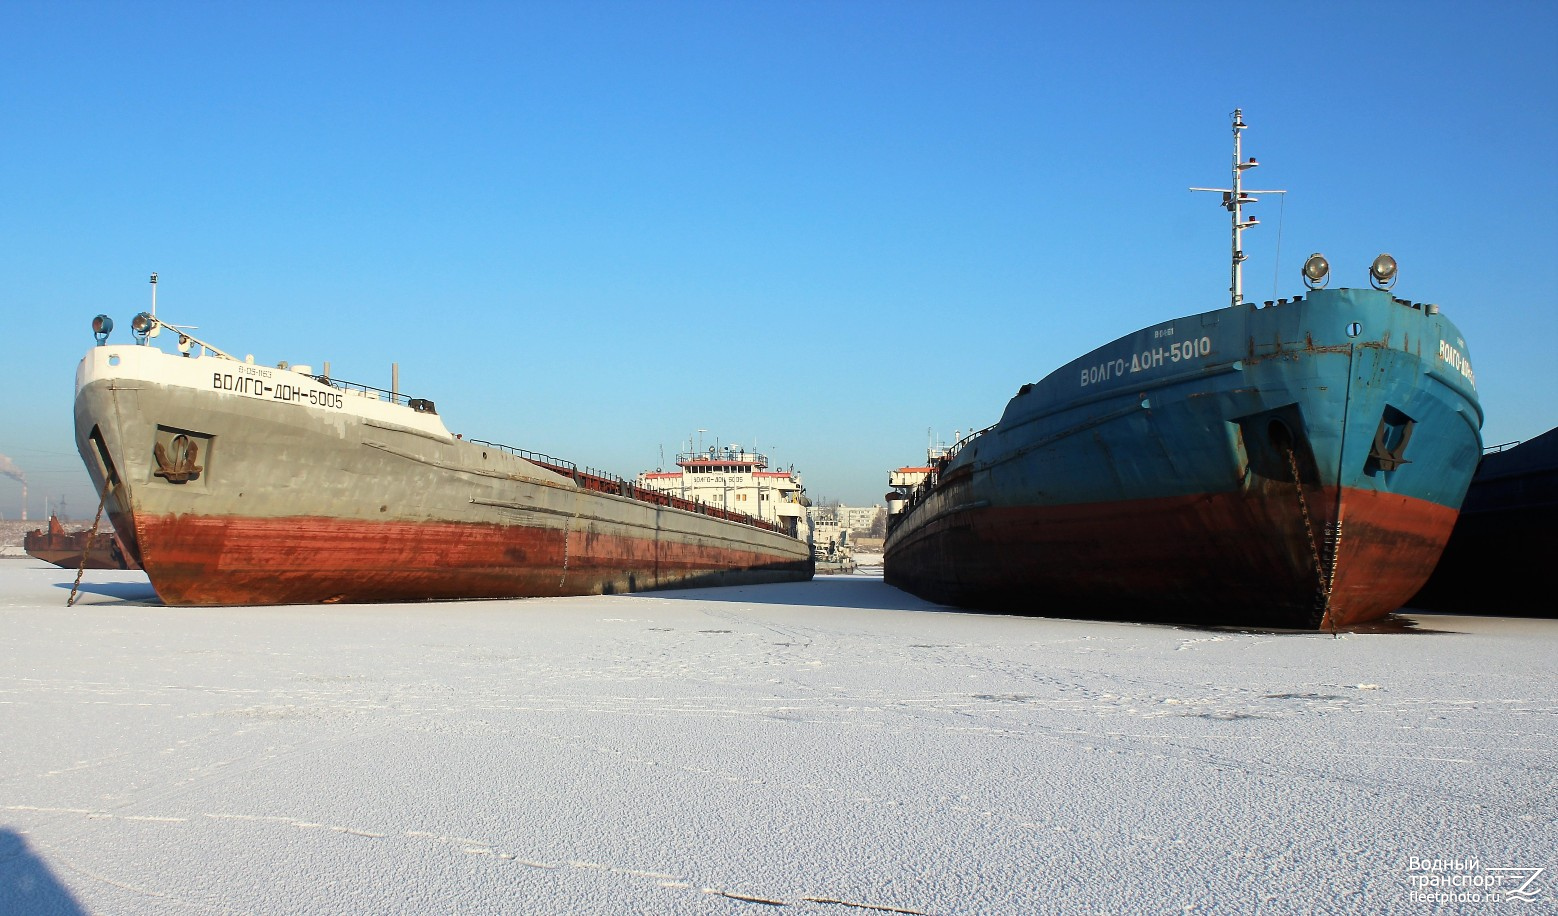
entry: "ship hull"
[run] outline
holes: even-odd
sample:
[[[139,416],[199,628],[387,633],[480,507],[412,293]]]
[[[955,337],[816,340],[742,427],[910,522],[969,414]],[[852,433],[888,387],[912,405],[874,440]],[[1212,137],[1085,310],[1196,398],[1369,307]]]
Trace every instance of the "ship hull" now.
[[[126,562],[114,552],[96,547],[90,551],[79,549],[67,549],[27,546],[24,551],[30,556],[59,567],[69,569],[103,569],[122,570],[135,568],[134,564]]]
[[[1324,604],[1312,558],[1301,538],[1251,538],[1249,531],[1302,528],[1298,505],[1256,504],[1234,495],[1223,494],[1099,504],[971,510],[950,515],[915,539],[895,545],[887,582],[940,603],[1020,614],[1307,629],[1320,627]],[[1350,626],[1378,618],[1400,607],[1432,570],[1456,513],[1436,504],[1361,491],[1341,494],[1348,532],[1338,558],[1331,602],[1338,610],[1326,625]],[[1336,495],[1316,493],[1334,504]]]
[[[1482,459],[1438,565],[1421,590],[1406,603],[1413,608],[1460,614],[1494,614],[1504,616],[1558,616],[1547,565],[1558,552],[1558,528],[1553,521],[1558,511],[1558,428],[1507,450],[1488,454]]]
[[[752,547],[688,542],[662,527],[657,538],[525,526],[447,522],[367,522],[315,516],[274,518],[160,516],[137,518],[137,538],[154,557],[156,590],[165,603],[178,605],[350,603],[627,593],[659,588],[751,584],[804,578],[805,565],[770,555]],[[211,559],[214,545],[220,550],[220,561]]]
[[[137,566],[126,557],[113,534],[106,531],[94,536],[87,530],[65,532],[56,519],[51,518],[48,529],[39,529],[25,534],[24,550],[30,556],[63,568],[108,569],[133,569]]]
[[[712,514],[673,508],[668,497],[646,496],[622,481],[575,473],[529,460],[501,447],[449,435],[435,415],[376,397],[347,392],[306,376],[208,358],[182,360],[146,346],[94,348],[78,369],[76,415],[78,446],[116,531],[166,604],[196,606],[499,598],[635,592],[660,588],[793,581],[812,576],[809,545],[781,533]]]
[[[941,603],[1009,612],[1307,629],[1356,625],[1386,615],[1407,601],[1432,571],[1452,528],[1480,449],[1480,415],[1460,334],[1441,316],[1370,290],[1313,292],[1308,301],[1264,309],[1236,308],[1165,322],[1105,346],[1018,393],[996,426],[968,442],[892,524],[883,570],[888,582]]]

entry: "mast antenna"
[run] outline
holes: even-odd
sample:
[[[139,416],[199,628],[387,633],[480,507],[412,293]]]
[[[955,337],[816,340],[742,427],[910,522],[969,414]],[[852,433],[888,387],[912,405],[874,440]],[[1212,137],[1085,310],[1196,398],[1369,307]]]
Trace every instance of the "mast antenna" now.
[[[1191,191],[1221,192],[1223,205],[1231,213],[1231,306],[1237,307],[1244,302],[1242,291],[1242,265],[1247,258],[1242,245],[1242,232],[1257,225],[1260,221],[1253,214],[1246,219],[1242,211],[1244,206],[1255,203],[1257,196],[1271,194],[1284,195],[1286,190],[1256,190],[1243,188],[1242,175],[1243,171],[1259,166],[1256,158],[1242,159],[1242,133],[1247,127],[1242,118],[1242,109],[1236,108],[1232,114],[1233,146],[1232,179],[1230,188],[1214,188],[1192,187]]]

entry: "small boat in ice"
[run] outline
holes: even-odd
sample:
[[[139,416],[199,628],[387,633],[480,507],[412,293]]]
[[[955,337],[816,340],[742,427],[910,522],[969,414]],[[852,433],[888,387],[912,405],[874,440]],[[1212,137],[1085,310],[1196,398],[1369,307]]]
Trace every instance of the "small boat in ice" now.
[[[850,530],[844,525],[838,506],[820,506],[813,509],[814,540],[814,556],[816,560],[818,573],[837,574],[852,574],[856,568]]]
[[[1018,389],[998,422],[918,466],[892,472],[885,581],[936,602],[1021,613],[1310,629],[1346,626],[1385,616],[1409,599],[1435,569],[1480,455],[1481,414],[1466,340],[1437,305],[1394,297],[1395,259],[1383,254],[1369,267],[1370,289],[1326,289],[1330,266],[1318,253],[1303,264],[1306,294],[1258,304],[1243,299],[1241,233],[1257,223],[1242,210],[1264,192],[1244,189],[1241,174],[1257,162],[1240,158],[1241,118],[1235,110],[1233,183],[1219,190],[1232,217],[1232,301],[1228,307],[1158,322],[1113,341]]]
[[[139,565],[127,556],[114,531],[93,532],[90,528],[66,531],[57,516],[51,514],[46,529],[35,529],[24,536],[24,550],[28,555],[63,568],[118,569],[138,569]]]

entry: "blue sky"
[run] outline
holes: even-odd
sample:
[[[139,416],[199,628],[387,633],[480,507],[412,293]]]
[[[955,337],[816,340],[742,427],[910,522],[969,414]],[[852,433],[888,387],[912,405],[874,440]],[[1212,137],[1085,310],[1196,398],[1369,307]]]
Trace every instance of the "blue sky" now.
[[[1019,385],[1136,328],[1226,303],[1227,218],[1213,197],[1186,188],[1227,182],[1230,111],[1244,109],[1251,185],[1290,192],[1255,208],[1263,224],[1246,236],[1248,298],[1296,295],[1305,255],[1324,251],[1337,285],[1362,286],[1369,260],[1387,250],[1401,263],[1400,297],[1439,303],[1466,335],[1484,405],[1487,444],[1530,438],[1558,424],[1558,6],[1546,3],[329,3],[11,3],[1,13],[7,52],[0,56],[0,250],[9,350],[1,364],[0,451],[27,474],[32,515],[63,494],[77,518],[96,506],[71,438],[72,377],[98,311],[126,327],[159,272],[158,313],[224,349],[265,362],[331,363],[334,376],[384,387],[397,361],[403,390],[435,400],[450,429],[629,475],[667,460],[691,436],[752,445],[801,471],[814,498],[880,502],[888,468],[922,459],[926,441],[992,423]],[[20,488],[0,477],[0,515],[17,518]]]

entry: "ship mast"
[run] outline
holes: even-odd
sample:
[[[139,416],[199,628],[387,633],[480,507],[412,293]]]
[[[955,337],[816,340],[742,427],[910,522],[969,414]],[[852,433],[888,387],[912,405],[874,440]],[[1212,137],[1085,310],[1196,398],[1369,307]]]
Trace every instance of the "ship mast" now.
[[[1242,211],[1244,206],[1255,203],[1257,195],[1272,194],[1285,194],[1286,190],[1252,190],[1243,188],[1242,173],[1259,165],[1254,157],[1242,161],[1242,131],[1247,127],[1242,118],[1242,108],[1233,111],[1233,155],[1231,188],[1211,188],[1191,187],[1191,191],[1213,191],[1222,193],[1223,206],[1231,213],[1231,306],[1238,306],[1243,302],[1242,285],[1242,265],[1247,258],[1242,245],[1242,232],[1257,225],[1260,221],[1252,214],[1246,219]]]

